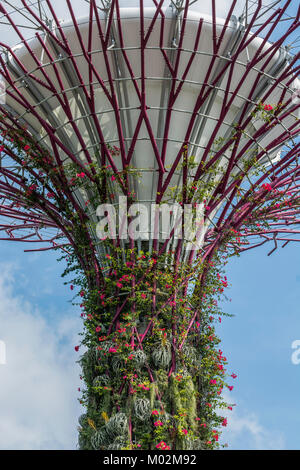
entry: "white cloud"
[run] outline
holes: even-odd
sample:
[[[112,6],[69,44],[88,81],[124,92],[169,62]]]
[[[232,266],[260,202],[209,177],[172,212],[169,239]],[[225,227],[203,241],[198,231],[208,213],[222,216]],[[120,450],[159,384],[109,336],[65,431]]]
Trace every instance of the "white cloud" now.
[[[46,312],[40,312],[36,310],[24,299],[18,295],[12,278],[13,270],[11,266],[1,264],[0,295],[0,339],[6,342],[6,365],[0,365],[0,449],[71,449],[76,447],[77,437],[77,418],[80,413],[80,406],[77,401],[80,369],[75,362],[79,357],[74,350],[74,346],[79,342],[77,334],[81,327],[81,322],[71,310],[68,314],[62,314],[60,320],[54,325],[51,321],[51,326],[47,323]]]
[[[259,416],[255,412],[247,410],[247,407],[241,403],[239,403],[238,407],[234,406],[232,411],[219,413],[223,416],[227,416],[228,420],[227,428],[224,428],[221,439],[223,443],[228,443],[228,448],[231,449],[258,450],[282,450],[286,447],[285,437],[282,432],[276,429],[270,429],[261,424]],[[227,394],[223,397],[228,403],[233,401],[232,395]]]

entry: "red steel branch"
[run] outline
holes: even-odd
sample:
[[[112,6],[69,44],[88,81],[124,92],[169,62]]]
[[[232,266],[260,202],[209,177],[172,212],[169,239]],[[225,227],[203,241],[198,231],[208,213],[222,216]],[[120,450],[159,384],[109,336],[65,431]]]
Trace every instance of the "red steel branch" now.
[[[259,27],[255,27],[262,7],[260,0],[248,23],[242,28],[239,40],[227,56],[222,56],[223,43],[237,1],[233,0],[225,20],[221,27],[216,16],[215,0],[212,0],[212,49],[203,82],[199,86],[182,143],[170,167],[166,168],[166,157],[170,140],[170,128],[177,104],[192,66],[200,52],[198,48],[203,34],[203,17],[199,20],[191,50],[186,51],[184,44],[191,1],[187,0],[173,22],[180,21],[180,28],[176,31],[173,43],[169,44],[166,32],[167,15],[162,1],[152,1],[155,8],[151,21],[146,24],[143,1],[140,0],[140,38],[139,42],[140,74],[136,76],[124,35],[124,22],[118,0],[112,0],[103,15],[95,0],[89,2],[89,28],[87,41],[83,36],[70,0],[66,1],[80,50],[75,54],[50,0],[46,1],[55,28],[37,14],[29,2],[22,0],[24,10],[39,26],[40,31],[35,34],[44,58],[32,49],[32,43],[25,38],[21,26],[16,23],[12,14],[0,2],[0,12],[10,24],[32,60],[32,68],[28,69],[13,48],[1,41],[0,73],[5,81],[7,98],[19,110],[17,115],[9,106],[0,103],[0,131],[3,141],[0,172],[0,228],[2,239],[49,243],[54,248],[74,243],[72,236],[72,222],[61,217],[56,201],[66,199],[83,222],[86,216],[79,202],[70,188],[64,170],[64,160],[69,159],[82,171],[100,194],[102,189],[96,180],[93,164],[88,170],[79,156],[82,152],[87,163],[92,164],[96,146],[100,149],[100,164],[110,166],[124,195],[129,196],[133,190],[130,180],[121,175],[132,163],[143,123],[155,158],[157,179],[157,193],[153,202],[158,204],[163,201],[171,181],[179,167],[198,144],[192,140],[197,121],[222,83],[222,105],[218,116],[214,118],[212,130],[192,177],[197,185],[211,168],[226,156],[228,164],[206,203],[205,222],[210,221],[211,225],[205,236],[204,246],[200,253],[191,252],[190,259],[209,259],[222,243],[229,229],[241,233],[242,242],[234,245],[237,250],[243,251],[270,241],[287,243],[298,239],[299,208],[298,204],[300,168],[297,164],[299,153],[299,119],[288,119],[299,114],[299,101],[292,98],[291,87],[299,68],[299,55],[291,56],[274,76],[270,77],[268,71],[271,63],[299,26],[299,11],[276,41],[270,42],[272,35],[284,17],[292,0],[287,0],[282,7],[272,11]],[[7,136],[20,129],[31,139],[33,132],[29,125],[24,131],[28,114],[34,118],[49,139],[49,151],[58,170],[59,184],[55,187],[53,203],[41,195],[34,208],[23,205],[23,195],[28,189],[23,179],[21,158],[5,144]],[[147,94],[146,55],[157,24],[159,28],[158,48],[167,71],[166,104],[160,139],[152,127],[149,113],[151,106]],[[113,54],[117,54],[126,74],[126,80],[132,84],[138,101],[139,115],[131,136],[127,138],[118,97],[118,81],[115,77]],[[120,150],[121,170],[117,166],[98,117],[95,92],[99,87],[112,110],[117,136],[115,143]],[[53,117],[46,118],[39,108],[48,106],[40,100],[33,101],[22,90],[23,85],[36,88],[49,99],[55,98],[80,148],[75,152],[62,125]],[[234,132],[211,156],[212,149],[235,101],[240,95],[242,85],[254,69],[257,73],[243,101]],[[247,130],[259,103],[267,103],[274,90],[280,90],[279,102],[271,104],[276,111],[250,135]],[[281,148],[281,158],[277,161],[272,161],[256,179],[248,176],[254,163],[243,169],[242,162],[253,145],[257,145],[256,165]],[[68,99],[68,91],[75,88],[81,99],[87,130],[91,138],[88,142],[84,139]],[[233,79],[237,65],[241,65],[241,57],[260,36],[261,42],[243,68],[237,84],[232,91]],[[247,230],[246,225],[260,215],[265,221],[270,222],[268,229],[252,232]],[[286,206],[275,209],[265,203],[278,195],[279,191],[286,195]],[[104,59],[106,76],[95,66],[95,57],[100,53]],[[276,134],[266,147],[259,145],[260,140],[276,129]],[[92,37],[96,30],[101,51],[93,51]],[[72,80],[67,87],[62,66],[71,71]],[[185,169],[182,174],[182,187],[185,188],[191,177]],[[86,84],[78,60],[84,62],[89,78]],[[179,262],[183,247],[180,241],[176,249],[175,264]],[[190,192],[183,190],[184,203],[194,202]],[[257,89],[264,80],[268,80],[268,84],[257,98]],[[162,253],[168,247],[169,239],[159,248]],[[42,138],[37,144],[36,151],[43,150]],[[39,180],[39,175],[31,168],[31,175]],[[267,182],[271,190],[262,189]],[[189,57],[186,62],[183,57],[188,52]],[[90,262],[82,259],[83,265]],[[98,264],[96,253],[94,263]]]

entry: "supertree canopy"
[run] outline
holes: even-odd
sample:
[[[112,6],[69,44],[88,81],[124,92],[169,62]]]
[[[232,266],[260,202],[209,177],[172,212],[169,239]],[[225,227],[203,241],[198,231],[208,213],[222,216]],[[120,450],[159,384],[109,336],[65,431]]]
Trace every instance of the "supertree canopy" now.
[[[300,10],[290,14],[291,0],[282,2],[232,1],[224,18],[218,17],[215,0],[205,2],[210,11],[201,11],[201,2],[185,0],[140,2],[133,8],[121,8],[119,0],[17,1],[0,1],[0,73],[3,93],[0,97],[0,239],[32,243],[39,250],[55,249],[66,262],[65,277],[79,300],[84,326],[80,361],[84,386],[81,401],[87,411],[79,418],[79,449],[110,449],[213,449],[219,446],[220,429],[228,423],[221,410],[232,407],[222,399],[224,388],[233,389],[226,368],[227,360],[220,348],[215,323],[222,319],[218,303],[228,284],[224,270],[228,257],[271,241],[271,251],[292,241],[299,241],[300,180],[299,153],[299,58],[293,46],[299,25]],[[60,19],[59,7],[68,20]]]

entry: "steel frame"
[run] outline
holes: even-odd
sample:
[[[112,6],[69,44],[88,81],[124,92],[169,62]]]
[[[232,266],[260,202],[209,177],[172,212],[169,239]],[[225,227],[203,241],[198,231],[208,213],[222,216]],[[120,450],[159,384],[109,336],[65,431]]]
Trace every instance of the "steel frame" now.
[[[299,111],[299,103],[293,104],[289,96],[295,75],[299,70],[298,55],[290,56],[283,45],[299,26],[299,13],[293,18],[285,18],[290,1],[286,1],[282,8],[274,10],[262,25],[257,23],[263,11],[261,1],[253,2],[251,16],[248,0],[245,7],[245,17],[233,23],[235,30],[223,53],[219,53],[225,33],[229,25],[237,1],[233,1],[220,34],[216,35],[217,23],[215,1],[212,1],[213,52],[204,82],[198,84],[198,96],[191,111],[176,108],[176,102],[196,55],[206,53],[198,50],[202,24],[200,19],[193,49],[188,51],[183,46],[188,11],[193,2],[173,2],[173,28],[166,43],[164,32],[166,16],[162,7],[164,2],[153,0],[156,10],[147,32],[145,28],[143,1],[140,1],[140,15],[141,35],[140,54],[141,72],[139,76],[134,76],[128,53],[132,49],[124,44],[121,13],[118,0],[113,0],[97,5],[95,0],[89,1],[91,29],[97,27],[102,49],[92,50],[90,34],[88,44],[84,44],[70,0],[66,1],[81,48],[80,54],[74,54],[50,0],[39,2],[39,15],[27,1],[22,0],[24,14],[38,27],[37,37],[44,55],[43,63],[33,52],[20,27],[14,23],[13,15],[7,11],[2,1],[0,10],[23,43],[36,65],[36,69],[26,70],[11,47],[0,43],[5,53],[0,56],[0,71],[7,83],[7,95],[25,110],[20,117],[13,109],[1,104],[0,111],[5,118],[0,124],[0,130],[4,133],[25,123],[29,113],[37,119],[47,135],[49,151],[54,155],[57,164],[62,164],[67,157],[85,171],[89,180],[93,183],[93,169],[88,173],[79,157],[82,152],[87,162],[93,162],[93,147],[101,146],[100,164],[109,163],[118,179],[119,174],[100,125],[94,99],[95,86],[101,87],[111,108],[106,111],[113,113],[117,130],[123,168],[136,162],[135,148],[142,123],[145,123],[156,160],[156,167],[153,173],[153,202],[160,204],[173,176],[178,175],[178,186],[187,182],[189,175],[178,173],[178,166],[182,161],[185,145],[189,145],[189,155],[202,148],[203,152],[198,167],[193,176],[195,182],[199,181],[213,164],[224,159],[224,153],[235,143],[229,136],[233,124],[228,121],[227,141],[217,152],[211,148],[236,97],[243,98],[244,104],[235,119],[238,126],[249,138],[242,148],[235,146],[227,160],[227,169],[217,185],[208,203],[209,209],[204,217],[212,223],[205,237],[205,254],[206,258],[221,242],[223,233],[229,226],[237,230],[242,229],[245,220],[251,213],[245,200],[249,190],[237,204],[236,195],[240,189],[241,163],[245,152],[258,151],[257,158],[261,160],[268,158],[272,172],[272,188],[292,191],[294,201],[298,193],[298,165],[296,165],[299,146],[297,139],[299,128],[298,121],[286,128],[283,120]],[[18,179],[19,170],[13,171],[2,165],[0,172],[1,178],[0,193],[2,201],[0,213],[3,217],[12,219],[13,230],[8,230],[9,224],[1,223],[1,230],[10,239],[42,241],[49,241],[49,237],[44,238],[35,220],[41,220],[40,208],[25,211],[16,210],[14,206],[20,194],[17,187],[21,185]],[[154,108],[147,102],[146,81],[157,78],[145,76],[145,54],[154,25],[159,22],[160,26],[159,48],[165,63],[164,83],[161,90],[160,109],[157,130],[152,129],[149,118],[149,111]],[[246,129],[251,121],[251,112],[259,100],[266,101],[274,89],[282,89],[280,100],[284,103],[281,113],[276,115],[271,124],[265,123],[251,136]],[[185,137],[170,169],[164,168],[168,142],[172,141],[168,133],[173,112],[189,112],[189,124]],[[294,213],[280,213],[281,220],[286,229],[275,226],[276,240],[293,241],[298,231],[291,226],[298,223],[296,208]],[[44,227],[58,227],[57,236],[70,238],[62,228],[64,224],[51,201],[43,200],[49,215],[43,218]],[[77,122],[72,115],[67,96],[67,92],[73,92],[90,138],[89,144],[82,139]],[[133,85],[140,103],[140,116],[135,129],[131,122],[127,86],[129,82]],[[254,207],[261,205],[266,194],[259,188],[270,178],[270,169],[257,180],[248,179],[256,199]],[[263,49],[277,24],[286,19],[290,19],[290,24],[285,33],[263,53]],[[54,95],[70,120],[62,125],[53,115],[47,101]],[[239,57],[262,32],[264,35],[261,46],[255,55],[243,64]],[[260,71],[247,96],[239,94],[241,84],[251,69]],[[209,113],[217,91],[223,92],[223,107],[220,115],[214,119]],[[104,80],[94,66],[93,57],[100,52],[105,59],[108,78]],[[244,65],[244,74],[234,92],[229,92],[234,68],[238,64]],[[79,193],[66,190],[65,196],[71,200],[75,210],[82,214],[83,199]],[[199,142],[208,119],[216,122],[207,146],[201,146]],[[266,149],[260,143],[273,124],[277,125],[278,135]],[[287,149],[279,162],[273,163],[268,155],[292,141],[293,147]],[[76,62],[79,57],[85,59],[89,72],[89,81],[85,84]],[[79,152],[72,146],[64,127],[70,125],[81,146]],[[24,226],[17,224],[18,217],[31,223],[31,232],[17,238],[14,234],[17,230],[24,231]],[[181,78],[178,73],[182,53],[190,53],[190,59]],[[135,183],[131,181],[125,183],[119,178],[125,195],[133,190]],[[50,64],[61,89],[54,86],[47,71]],[[268,232],[257,232],[263,243],[275,237]],[[271,70],[267,65],[279,50],[281,56]],[[285,175],[287,161],[296,163],[291,175]],[[106,25],[104,30],[99,15],[99,8],[106,13]],[[44,18],[41,5],[48,7],[52,18]],[[30,101],[21,93],[24,86],[31,95]],[[226,71],[228,75],[226,86],[220,87]],[[39,143],[45,145],[45,137],[36,136]],[[177,248],[184,257],[188,256],[178,244]],[[48,95],[42,96],[38,87],[42,87]],[[278,237],[279,232],[289,234],[286,238]],[[67,79],[69,87],[64,87],[62,77]],[[253,235],[242,232],[250,240]],[[156,249],[158,244],[154,240],[152,249]],[[124,69],[130,76],[124,78]],[[240,250],[250,249],[246,244]],[[97,242],[97,247],[101,256],[101,248]],[[212,151],[215,157],[207,158]],[[192,260],[195,252],[188,255]],[[118,72],[113,79],[113,70]],[[256,66],[263,61],[263,66]]]

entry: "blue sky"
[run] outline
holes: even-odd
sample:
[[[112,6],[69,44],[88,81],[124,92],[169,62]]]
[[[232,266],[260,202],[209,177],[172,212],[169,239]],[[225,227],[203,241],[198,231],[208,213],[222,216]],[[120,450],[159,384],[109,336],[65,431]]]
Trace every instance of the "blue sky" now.
[[[59,276],[64,266],[56,262],[55,252],[24,253],[23,249],[30,246],[0,241],[0,339],[5,341],[7,349],[7,365],[0,365],[0,449],[66,449],[75,448],[77,419],[81,411],[78,403],[79,369],[75,362],[78,358],[73,347],[79,342],[78,333],[82,328],[78,310],[70,305],[71,293]],[[229,371],[237,374],[238,378],[232,381],[234,389],[228,396],[229,400],[237,405],[229,415],[228,424],[222,442],[228,442],[230,449],[300,449],[300,409],[299,405],[300,387],[300,365],[293,365],[291,343],[300,338],[300,255],[299,244],[290,244],[284,249],[280,248],[268,257],[269,248],[265,246],[245,253],[239,258],[231,259],[226,273],[232,286],[227,292],[232,301],[224,303],[224,310],[236,316],[232,318],[224,318],[219,328],[223,350],[229,361]],[[294,8],[297,2],[292,2]]]
[[[224,318],[219,329],[222,340],[223,350],[229,361],[229,369],[237,374],[238,378],[232,381],[234,388],[230,395],[237,406],[228,425],[227,438],[231,448],[241,449],[246,448],[270,448],[279,446],[285,449],[300,449],[300,437],[299,433],[300,419],[299,399],[300,393],[300,365],[294,365],[291,360],[292,350],[291,345],[293,341],[300,338],[300,292],[299,288],[300,278],[300,245],[294,244],[278,250],[268,257],[267,253],[271,248],[263,247],[246,252],[239,258],[231,259],[227,272],[229,281],[232,285],[228,292],[233,301],[224,303],[224,310],[236,316],[232,318]]]
[[[74,449],[77,441],[77,419],[80,413],[80,406],[77,399],[79,395],[77,389],[80,385],[78,359],[80,354],[75,352],[74,348],[79,342],[78,332],[82,329],[78,311],[70,305],[70,289],[64,286],[60,274],[63,265],[56,263],[56,255],[48,252],[27,254],[23,252],[24,244],[0,242],[0,339],[6,343],[6,365],[0,365],[0,449]]]

